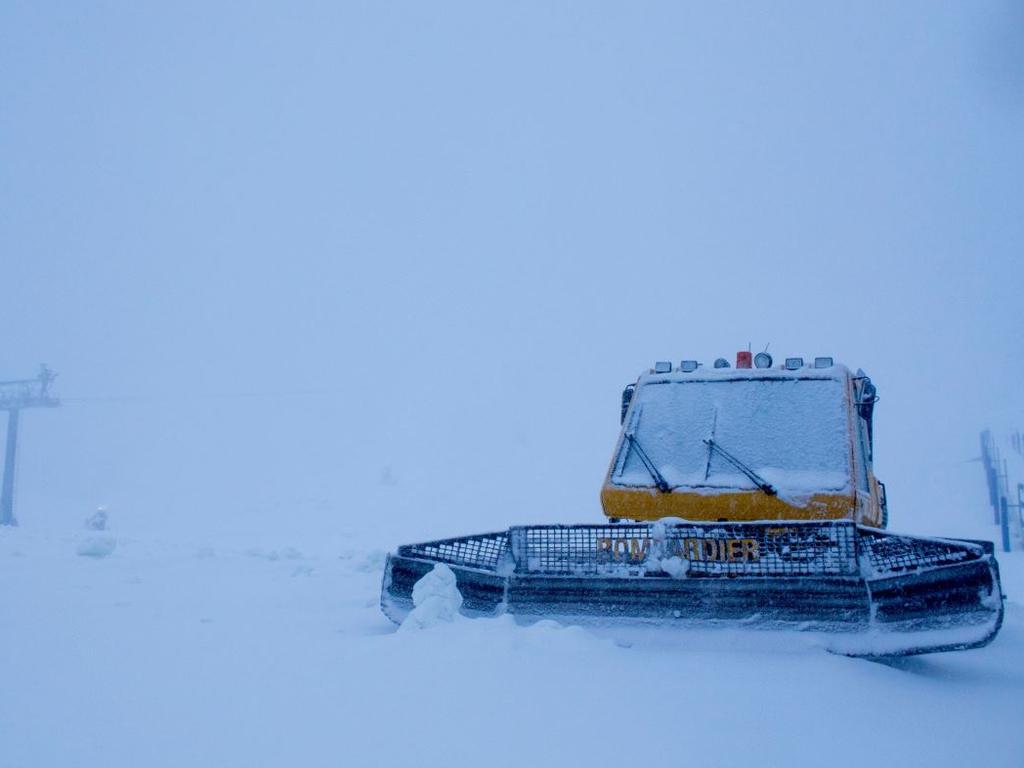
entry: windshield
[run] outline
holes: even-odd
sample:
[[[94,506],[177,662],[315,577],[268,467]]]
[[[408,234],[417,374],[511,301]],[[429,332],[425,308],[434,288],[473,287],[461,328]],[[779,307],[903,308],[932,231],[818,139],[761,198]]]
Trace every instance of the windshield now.
[[[851,463],[844,381],[835,379],[800,379],[789,377],[774,379],[672,380],[652,381],[638,386],[625,432],[634,438],[622,440],[611,479],[616,485],[653,487],[652,473],[633,446],[639,443],[650,461],[671,488],[746,489],[757,487],[751,478],[707,443],[712,442],[782,492],[840,491],[848,488]]]

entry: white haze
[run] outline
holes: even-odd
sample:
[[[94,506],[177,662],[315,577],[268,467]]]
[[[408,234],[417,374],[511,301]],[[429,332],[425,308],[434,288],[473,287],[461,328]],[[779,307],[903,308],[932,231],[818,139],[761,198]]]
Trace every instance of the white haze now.
[[[379,527],[382,545],[534,521],[597,521],[599,486],[616,437],[620,388],[657,359],[731,357],[748,343],[781,356],[827,354],[870,373],[878,385],[877,471],[888,484],[893,528],[943,534],[986,512],[976,438],[981,427],[1020,424],[1024,144],[1024,15],[1013,3],[485,4],[459,3],[147,4],[5,4],[0,13],[0,235],[3,283],[0,371],[6,379],[33,373],[41,361],[57,370],[62,409],[25,413],[18,480],[19,517],[25,529],[75,525],[102,503],[128,531],[333,532],[351,526]]]

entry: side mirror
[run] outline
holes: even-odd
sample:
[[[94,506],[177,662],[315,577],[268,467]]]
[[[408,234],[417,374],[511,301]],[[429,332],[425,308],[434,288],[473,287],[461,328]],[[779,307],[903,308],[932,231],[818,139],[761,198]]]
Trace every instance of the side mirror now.
[[[625,417],[634,394],[636,386],[635,384],[630,384],[625,387],[622,393],[621,404],[620,424],[624,422]]]
[[[860,417],[865,420],[868,440],[868,461],[873,460],[873,426],[872,419],[874,406],[878,399],[877,389],[870,379],[865,376],[860,389],[860,393],[857,404],[857,410]]]
[[[877,389],[870,379],[865,379],[864,383],[861,390],[861,395],[858,404],[858,411],[860,416],[867,421],[871,423],[874,405],[878,398],[877,393]]]

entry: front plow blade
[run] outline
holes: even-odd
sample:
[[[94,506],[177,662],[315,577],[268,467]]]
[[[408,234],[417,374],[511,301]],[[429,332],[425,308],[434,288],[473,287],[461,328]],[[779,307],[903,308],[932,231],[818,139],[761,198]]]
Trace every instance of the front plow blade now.
[[[512,527],[509,531],[403,546],[388,558],[382,591],[382,610],[398,622],[412,609],[412,586],[438,562],[447,563],[455,573],[467,615],[492,615],[506,611],[520,616],[603,622],[621,620],[692,625],[723,624],[829,632],[831,650],[858,656],[893,656],[977,647],[992,641],[1002,621],[1003,607],[997,566],[990,543],[899,536],[841,521],[814,523],[698,523]]]

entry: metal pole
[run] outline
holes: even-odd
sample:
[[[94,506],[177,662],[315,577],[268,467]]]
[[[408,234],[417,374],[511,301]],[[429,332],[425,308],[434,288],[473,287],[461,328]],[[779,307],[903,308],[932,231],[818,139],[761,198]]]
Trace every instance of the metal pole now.
[[[1000,520],[998,482],[998,473],[994,466],[989,466],[987,469],[988,482],[990,494],[990,503],[992,504],[994,517],[994,523],[998,525]]]
[[[1011,552],[1011,546],[1009,528],[1009,520],[1007,499],[1004,495],[1000,500],[1001,514],[1001,524],[1002,542],[1003,552]]]
[[[1018,494],[1017,507],[1018,515],[1022,528],[1024,528],[1024,483],[1018,483]]]
[[[8,411],[8,420],[2,491],[0,495],[0,525],[16,526],[17,522],[14,516],[13,505],[14,479],[18,425],[20,409],[14,408]]]

